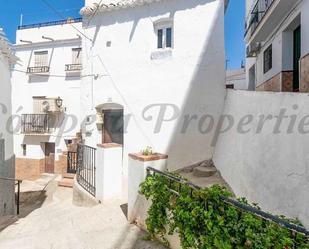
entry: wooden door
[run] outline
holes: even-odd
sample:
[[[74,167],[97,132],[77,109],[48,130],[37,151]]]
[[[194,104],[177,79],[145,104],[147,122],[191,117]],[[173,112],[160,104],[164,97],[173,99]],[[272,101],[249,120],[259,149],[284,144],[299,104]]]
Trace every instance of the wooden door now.
[[[105,110],[103,111],[104,115],[104,121],[102,139],[102,143],[112,143],[123,144],[123,133],[124,127],[123,114],[123,110]]]
[[[45,173],[49,173],[53,174],[54,173],[55,155],[55,143],[45,143]]]

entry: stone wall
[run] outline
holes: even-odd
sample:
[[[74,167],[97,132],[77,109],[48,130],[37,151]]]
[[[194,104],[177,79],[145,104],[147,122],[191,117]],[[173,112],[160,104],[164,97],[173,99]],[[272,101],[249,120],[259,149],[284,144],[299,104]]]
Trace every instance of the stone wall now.
[[[302,58],[301,61],[300,84],[300,92],[309,92],[309,54],[308,54]]]
[[[262,84],[256,87],[256,91],[263,91],[282,92],[293,92],[293,71],[284,71],[282,72],[281,72]]]
[[[55,172],[54,170],[55,174],[65,175],[63,174],[67,173],[67,153],[63,153],[65,154],[59,156],[59,160],[57,161],[55,161]]]
[[[285,71],[281,73],[281,81],[282,87],[281,91],[284,92],[293,92],[293,71]]]
[[[39,178],[41,174],[45,172],[45,158],[39,159],[20,158],[16,158],[16,168],[15,166],[16,173],[16,177],[17,179],[26,180],[35,180]],[[54,173],[62,175],[66,173],[67,171],[67,156],[68,155],[64,154],[59,156],[59,160],[55,162]]]
[[[273,77],[269,80],[262,84],[256,87],[256,90],[259,91],[269,91],[280,92],[281,90],[281,74],[277,74],[277,75]]]
[[[20,158],[16,158],[16,168],[15,166],[16,174],[16,178],[22,180],[35,180],[39,178],[42,173],[44,173],[45,169],[45,159],[36,159]]]

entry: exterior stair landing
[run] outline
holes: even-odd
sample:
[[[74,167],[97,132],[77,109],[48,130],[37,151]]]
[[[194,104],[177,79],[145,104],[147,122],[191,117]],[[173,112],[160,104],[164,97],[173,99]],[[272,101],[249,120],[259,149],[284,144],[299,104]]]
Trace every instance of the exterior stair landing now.
[[[62,187],[73,188],[73,186],[75,174],[70,174],[66,173],[68,174],[64,174],[62,180],[61,179],[58,183],[58,186]]]

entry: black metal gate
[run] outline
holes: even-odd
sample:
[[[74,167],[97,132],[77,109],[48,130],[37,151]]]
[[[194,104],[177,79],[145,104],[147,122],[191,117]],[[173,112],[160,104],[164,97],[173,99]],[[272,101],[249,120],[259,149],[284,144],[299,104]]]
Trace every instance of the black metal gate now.
[[[77,170],[77,152],[68,152],[67,157],[67,173],[69,173],[76,174]]]
[[[79,184],[81,186],[88,192],[95,197],[96,193],[96,186],[95,188],[96,180],[96,148],[91,147],[83,144],[78,144],[77,149],[77,181]]]

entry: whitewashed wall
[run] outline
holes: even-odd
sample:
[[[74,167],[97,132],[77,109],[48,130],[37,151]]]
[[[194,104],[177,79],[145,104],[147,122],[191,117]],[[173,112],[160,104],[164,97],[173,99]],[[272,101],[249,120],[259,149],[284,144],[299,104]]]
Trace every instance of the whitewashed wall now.
[[[80,131],[80,86],[81,78],[76,75],[72,77],[65,72],[65,64],[72,64],[72,48],[76,48],[81,47],[81,39],[76,36],[77,31],[72,28],[70,24],[47,27],[21,30],[17,31],[17,40],[19,44],[15,45],[16,54],[20,59],[20,63],[16,65],[12,74],[13,100],[13,114],[19,116],[22,114],[33,114],[33,96],[60,97],[63,99],[63,105],[66,109],[65,113],[58,118],[62,121],[54,132],[49,136],[27,136],[20,134],[20,130],[16,129],[14,140],[16,157],[23,157],[21,144],[27,144],[27,153],[26,158],[39,159],[44,157],[44,142],[51,142],[56,143],[56,160],[61,153],[66,150],[65,139],[70,139],[75,137],[76,133]],[[48,57],[50,68],[50,76],[30,76],[23,72],[27,71],[28,66],[33,66],[34,54],[35,51],[44,51],[48,50]],[[42,39],[42,35],[55,39],[55,42],[50,42],[46,40]],[[19,41],[20,39],[24,40],[33,41],[33,44],[26,44]],[[81,29],[81,23],[74,25]],[[16,125],[17,119],[14,124]],[[75,121],[73,126],[73,120]]]
[[[0,177],[9,178],[14,178],[15,176],[14,158],[13,143],[13,136],[10,131],[11,127],[11,123],[10,118],[12,109],[11,98],[10,70],[10,67],[8,58],[2,54],[4,44],[1,40],[0,47],[0,102]],[[9,215],[14,214],[15,207],[14,200],[14,182],[0,179],[0,216],[5,215]]]
[[[301,18],[302,32],[301,36],[302,42],[302,49],[301,53],[302,57],[308,54],[309,52],[309,10],[308,12],[309,6],[309,2],[308,0],[304,0],[302,1],[301,10]]]
[[[278,214],[283,214],[289,217],[298,218],[309,228],[309,198],[308,194],[309,188],[309,124],[308,110],[309,100],[307,94],[255,92],[241,91],[228,91],[225,107],[223,115],[231,115],[235,122],[232,129],[220,135],[216,147],[214,159],[215,164],[224,178],[238,196],[246,196],[251,202],[259,203],[263,209]],[[284,107],[286,111],[285,116],[279,129],[280,133],[275,131],[278,116]],[[272,119],[266,120],[261,132],[256,132],[261,114],[265,117],[272,115]],[[241,119],[246,123],[245,115],[252,115],[253,120],[250,124],[238,126]],[[292,123],[296,116],[295,126]],[[295,127],[287,132],[289,127]],[[303,126],[305,133],[301,133]]]
[[[86,57],[84,74],[94,73],[100,76],[96,79],[86,78],[82,83],[82,116],[95,114],[95,106],[109,102],[117,103],[124,106],[125,115],[133,115],[129,123],[124,140],[124,168],[126,172],[127,164],[126,155],[131,152],[138,152],[147,146],[153,146],[154,150],[169,155],[169,167],[173,169],[179,168],[211,157],[213,152],[211,144],[212,133],[203,135],[199,133],[196,119],[185,134],[180,133],[183,123],[184,114],[210,114],[216,118],[221,113],[225,93],[224,42],[224,5],[222,0],[168,0],[128,9],[102,13],[93,18],[89,26],[86,19],[84,23],[87,36],[93,39],[93,43],[83,38]],[[157,51],[156,46],[157,39],[154,30],[153,22],[166,17],[174,18],[174,48],[171,56],[166,56],[161,59],[151,59],[152,53]],[[148,105],[166,103],[175,105],[179,108],[181,113],[178,119],[163,124],[162,129],[158,134],[153,133],[158,112],[158,108],[154,108],[147,112],[146,116],[153,115],[154,120],[150,121],[143,119],[143,111]],[[101,141],[101,133],[95,125],[87,126],[88,130],[94,129],[86,138],[87,143],[94,146]],[[171,117],[172,108],[168,107],[167,117]],[[112,43],[110,47],[106,46],[108,42]]]

